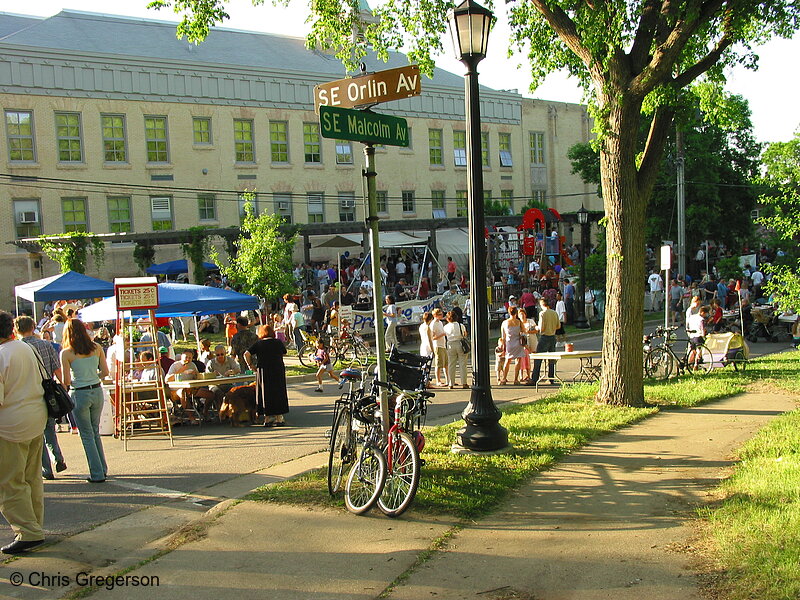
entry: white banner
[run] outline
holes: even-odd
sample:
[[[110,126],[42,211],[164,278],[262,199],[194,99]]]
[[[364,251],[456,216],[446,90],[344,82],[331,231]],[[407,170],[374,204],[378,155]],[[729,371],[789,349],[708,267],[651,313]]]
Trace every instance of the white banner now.
[[[415,300],[399,302],[396,305],[398,309],[398,326],[421,324],[422,313],[430,311],[439,306],[439,296],[425,300]],[[353,310],[352,329],[360,334],[372,333],[375,331],[373,311],[363,311]]]

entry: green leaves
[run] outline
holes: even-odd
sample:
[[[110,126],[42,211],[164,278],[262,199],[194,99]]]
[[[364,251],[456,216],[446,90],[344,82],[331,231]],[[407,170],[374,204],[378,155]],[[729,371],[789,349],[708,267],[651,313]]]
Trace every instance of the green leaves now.
[[[230,281],[242,288],[245,293],[269,299],[276,298],[294,289],[292,255],[296,234],[287,237],[279,230],[284,220],[276,215],[264,213],[255,216],[251,202],[247,202],[244,207],[245,215],[241,228],[243,234],[234,243],[237,249],[235,256],[230,256],[230,266],[221,268]]]
[[[98,266],[103,264],[105,255],[103,242],[90,233],[78,231],[74,232],[66,232],[59,237],[69,238],[68,240],[58,241],[49,240],[47,236],[40,236],[40,245],[44,253],[51,259],[59,263],[62,272],[74,271],[85,274],[87,264],[88,254],[93,256]]]

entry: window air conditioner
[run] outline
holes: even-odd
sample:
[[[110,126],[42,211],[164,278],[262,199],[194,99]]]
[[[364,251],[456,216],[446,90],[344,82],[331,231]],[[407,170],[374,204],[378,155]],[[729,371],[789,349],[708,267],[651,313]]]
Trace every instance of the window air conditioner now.
[[[290,206],[289,202],[287,201],[279,201],[278,203],[277,201],[277,206],[278,210],[289,210]]]
[[[347,209],[348,208],[354,208],[355,206],[355,201],[353,200],[341,200],[341,208]]]
[[[18,213],[18,222],[21,224],[33,224],[38,223],[38,214],[34,211],[25,211]]]

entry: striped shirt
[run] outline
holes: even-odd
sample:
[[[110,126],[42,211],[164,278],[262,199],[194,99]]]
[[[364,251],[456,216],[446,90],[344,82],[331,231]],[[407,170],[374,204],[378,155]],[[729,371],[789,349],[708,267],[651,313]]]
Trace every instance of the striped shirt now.
[[[33,335],[22,338],[23,341],[36,349],[41,357],[48,377],[52,378],[55,371],[60,368],[60,363],[59,358],[54,346],[50,341],[39,338]]]

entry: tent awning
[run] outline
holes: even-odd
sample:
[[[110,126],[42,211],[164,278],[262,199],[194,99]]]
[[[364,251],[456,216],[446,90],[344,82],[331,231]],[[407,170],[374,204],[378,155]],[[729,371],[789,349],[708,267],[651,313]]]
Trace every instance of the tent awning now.
[[[158,284],[159,306],[155,311],[156,315],[165,317],[216,314],[258,309],[260,301],[256,297],[229,290],[207,286],[187,284],[164,283]],[[90,322],[117,319],[116,299],[112,297],[79,310],[79,317],[86,322]],[[134,311],[133,315],[146,314],[146,311]]]
[[[398,231],[379,232],[379,240],[381,248],[385,249],[407,247],[424,247],[427,243],[427,235],[423,237],[419,237]],[[347,248],[361,246],[363,237],[361,234],[339,234],[315,246],[315,248]]]
[[[62,300],[93,298],[110,296],[114,294],[114,283],[108,282],[73,271],[68,272],[42,279],[15,287],[15,295],[31,302],[46,302]]]
[[[186,259],[181,259],[158,264],[152,265],[145,270],[149,274],[175,275],[189,272],[189,267]],[[203,266],[206,271],[213,270],[218,270],[218,266],[209,262],[203,262]]]

